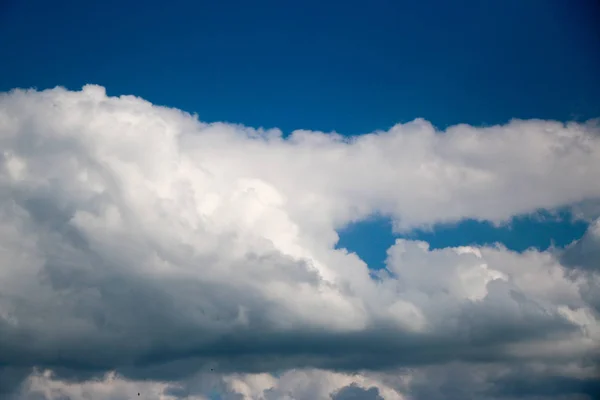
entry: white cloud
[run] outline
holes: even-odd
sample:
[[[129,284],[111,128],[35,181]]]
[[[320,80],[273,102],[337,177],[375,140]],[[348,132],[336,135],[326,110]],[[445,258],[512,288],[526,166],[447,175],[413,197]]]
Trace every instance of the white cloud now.
[[[147,400],[177,400],[176,396],[168,394],[169,383],[161,382],[135,381],[125,379],[113,373],[108,373],[104,377],[83,382],[70,382],[55,378],[50,370],[41,372],[37,370],[29,376],[20,390],[19,397],[25,399],[32,399],[61,400],[65,399],[78,400],[90,399],[99,400],[121,400],[140,398]],[[199,395],[187,397],[191,400],[206,400],[204,396]]]
[[[118,371],[128,380],[176,381],[214,365],[241,394],[251,398],[275,381],[263,374],[241,379],[237,374],[309,367],[349,370],[442,364],[455,361],[577,363],[587,357],[598,359],[598,315],[590,295],[599,283],[597,270],[574,276],[555,253],[532,250],[519,254],[500,247],[465,247],[431,250],[426,243],[400,240],[388,250],[388,270],[373,280],[367,265],[355,255],[335,248],[338,227],[376,213],[392,215],[399,230],[474,217],[500,223],[518,214],[600,199],[600,186],[594,184],[600,165],[600,137],[597,126],[540,121],[520,121],[485,129],[460,125],[438,133],[426,120],[395,126],[391,130],[349,139],[333,134],[298,131],[285,140],[277,130],[264,131],[226,124],[204,124],[177,110],[158,107],[135,97],[107,97],[102,87],[86,86],[83,90],[15,91],[0,97],[0,365],[70,371]],[[356,382],[330,371],[320,396]],[[276,398],[284,398],[285,375],[277,380]],[[31,379],[64,380],[37,374]]]
[[[184,397],[190,400],[201,400],[209,398],[197,392],[204,392],[208,394],[215,388],[219,388],[223,399],[233,399],[252,400],[256,399],[269,400],[283,399],[298,400],[330,399],[345,388],[354,387],[365,392],[374,387],[374,392],[388,400],[402,400],[407,398],[398,391],[402,385],[406,386],[409,376],[394,378],[395,387],[385,383],[377,374],[349,374],[320,370],[306,369],[304,370],[290,370],[278,377],[268,373],[254,374],[236,374],[220,375],[212,374],[194,377],[185,384],[172,385],[166,382],[139,381],[129,380],[114,373],[109,373],[100,378],[83,382],[71,382],[55,378],[51,371],[36,371],[29,376],[20,389],[19,396],[23,399],[41,398],[48,400],[56,400],[68,398],[72,400],[82,400],[87,399],[110,400],[140,398],[146,400],[173,400]]]
[[[574,364],[549,365],[538,363],[519,365],[484,364],[472,365],[456,362],[451,364],[378,372],[365,372],[345,373],[314,369],[292,369],[280,375],[266,373],[246,374],[201,374],[191,377],[184,382],[172,383],[156,381],[140,381],[130,380],[111,372],[97,379],[80,382],[74,382],[58,379],[49,371],[42,372],[36,371],[28,377],[17,394],[17,399],[74,400],[92,399],[115,400],[138,398],[152,400],[173,400],[178,399],[201,400],[210,398],[211,394],[217,392],[222,400],[303,400],[326,399],[338,400],[359,399],[364,400],[461,399],[468,397],[487,399],[515,399],[523,396],[544,399],[587,399],[594,395],[597,387],[597,369],[593,366],[581,366]]]

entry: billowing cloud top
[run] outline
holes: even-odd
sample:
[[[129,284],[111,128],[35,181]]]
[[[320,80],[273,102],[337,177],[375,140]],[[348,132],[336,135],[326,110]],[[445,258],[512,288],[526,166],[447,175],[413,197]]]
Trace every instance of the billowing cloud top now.
[[[355,138],[298,130],[285,139],[278,130],[257,130],[231,124],[206,124],[181,111],[159,107],[133,96],[107,97],[103,87],[87,86],[77,93],[60,88],[40,92],[15,90],[0,96],[0,366],[11,374],[34,367],[54,370],[54,376],[38,372],[27,379],[29,387],[59,377],[79,380],[115,371],[125,378],[179,381],[211,369],[227,375],[228,390],[246,398],[259,398],[248,378],[277,398],[275,384],[259,373],[289,369],[322,368],[345,385],[330,386],[332,398],[382,398],[402,397],[389,381],[378,388],[369,379],[344,381],[341,371],[385,371],[410,368],[410,382],[400,385],[417,397],[427,374],[448,363],[492,365],[495,379],[508,379],[503,366],[518,365],[536,376],[551,373],[583,381],[600,355],[599,286],[597,259],[600,230],[593,224],[583,241],[569,249],[576,257],[532,250],[517,254],[501,246],[430,249],[427,243],[399,239],[388,251],[387,270],[374,273],[354,254],[335,248],[339,228],[377,213],[391,217],[398,232],[468,218],[504,223],[516,215],[567,206],[586,211],[584,217],[594,220],[600,195],[600,131],[597,125],[532,120],[485,128],[458,125],[440,133],[424,119]],[[480,386],[490,393],[501,389]]]

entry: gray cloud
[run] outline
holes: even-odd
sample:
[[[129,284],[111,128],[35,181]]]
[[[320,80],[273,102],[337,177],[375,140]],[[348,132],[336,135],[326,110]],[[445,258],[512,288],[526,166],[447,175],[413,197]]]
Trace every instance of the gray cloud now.
[[[375,387],[372,387],[368,389],[361,388],[354,384],[352,384],[341,389],[331,396],[332,400],[385,400],[379,394],[379,389]]]
[[[600,222],[594,222],[588,229],[582,238],[571,245],[563,252],[561,260],[563,265],[587,270],[600,271]]]

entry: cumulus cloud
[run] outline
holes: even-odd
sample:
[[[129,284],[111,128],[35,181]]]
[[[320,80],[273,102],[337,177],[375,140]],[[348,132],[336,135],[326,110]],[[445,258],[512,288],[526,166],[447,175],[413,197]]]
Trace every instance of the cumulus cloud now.
[[[600,131],[596,125],[533,120],[486,128],[459,125],[440,132],[423,119],[355,138],[298,130],[285,139],[278,130],[258,130],[230,124],[206,124],[179,110],[158,107],[134,96],[108,97],[102,87],[87,86],[77,93],[58,88],[41,92],[17,90],[0,95],[0,367],[8,366],[13,377],[36,366],[40,370],[29,377],[19,391],[52,398],[58,392],[75,399],[88,389],[98,398],[128,397],[133,382],[149,382],[149,390],[165,399],[188,393],[198,380],[246,398],[391,398],[419,393],[419,376],[431,376],[434,367],[461,362],[470,378],[473,365],[488,364],[494,380],[506,377],[505,366],[574,365],[581,369],[598,361],[600,334],[597,303],[598,270],[575,274],[559,253],[533,250],[517,253],[498,246],[432,249],[424,242],[399,240],[388,250],[387,269],[375,273],[356,255],[335,247],[339,227],[376,214],[392,217],[397,231],[472,218],[502,223],[517,215],[543,209],[594,204],[600,197],[600,186],[595,184],[600,165]],[[357,382],[351,371],[363,371],[374,382]],[[412,384],[380,375],[399,370],[396,375],[412,379]],[[309,394],[295,394],[300,380]],[[481,383],[481,393],[492,395],[493,389]],[[268,373],[290,369],[290,375],[275,376]],[[178,389],[167,382],[189,382]],[[204,386],[192,395],[207,396]],[[583,260],[597,253],[583,252]]]
[[[151,399],[171,400],[180,399],[200,400],[213,398],[212,393],[219,393],[219,399],[230,400],[279,400],[312,400],[317,399],[346,400],[352,399],[369,400],[449,399],[458,400],[467,398],[502,399],[534,398],[539,399],[583,399],[596,398],[600,385],[595,368],[571,364],[551,366],[537,363],[524,365],[468,364],[456,363],[382,372],[344,373],[312,369],[290,370],[279,376],[267,373],[245,374],[198,374],[183,382],[171,383],[156,381],[139,381],[127,379],[114,373],[82,382],[74,382],[58,379],[49,371],[36,371],[30,375],[13,398],[58,400],[68,398],[74,400],[90,399],[111,400],[136,398]]]
[[[144,399],[174,400],[178,397],[166,393],[170,384],[162,382],[149,382],[128,380],[118,376],[114,373],[110,373],[99,379],[94,379],[78,383],[55,379],[51,371],[36,371],[29,376],[20,389],[19,397],[25,399],[45,399],[49,400],[68,399],[82,399],[89,398],[101,400],[122,400],[138,398],[143,394]],[[189,400],[205,400],[205,396],[190,396]]]
[[[232,374],[220,376],[215,374],[205,374],[196,376],[187,382],[175,384],[155,381],[137,381],[127,379],[114,373],[109,373],[102,377],[78,383],[58,379],[49,371],[36,371],[28,377],[20,389],[19,398],[28,399],[41,399],[55,400],[67,398],[75,400],[90,398],[101,400],[112,400],[138,398],[153,400],[174,400],[180,398],[195,400],[202,400],[210,398],[200,393],[209,393],[217,388],[222,399],[231,400],[263,399],[267,400],[290,399],[303,400],[326,399],[342,400],[359,399],[382,399],[381,394],[392,400],[401,400],[406,398],[397,391],[403,380],[396,379],[391,383],[385,383],[381,376],[370,376],[366,374],[346,374],[320,370],[291,370],[278,377],[270,374]]]

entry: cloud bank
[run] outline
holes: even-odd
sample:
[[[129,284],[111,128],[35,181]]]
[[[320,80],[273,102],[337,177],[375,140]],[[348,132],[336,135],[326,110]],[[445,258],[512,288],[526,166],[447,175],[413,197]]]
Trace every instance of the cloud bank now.
[[[459,125],[440,132],[424,119],[394,126],[390,130],[349,138],[333,133],[296,131],[284,139],[281,132],[220,123],[207,124],[181,111],[157,106],[133,96],[108,97],[102,87],[90,85],[77,92],[58,88],[44,91],[18,90],[0,95],[0,381],[0,397],[128,399],[141,385],[148,398],[208,398],[212,389],[232,398],[255,399],[384,399],[480,398],[587,396],[598,387],[600,284],[598,222],[593,223],[583,239],[563,252],[530,250],[519,254],[498,246],[431,249],[425,242],[398,240],[388,251],[387,270],[373,272],[357,255],[335,247],[340,227],[373,215],[389,216],[399,232],[472,218],[502,224],[517,215],[566,207],[587,210],[584,217],[594,221],[600,194],[600,130],[597,125],[534,120],[484,128]]]

